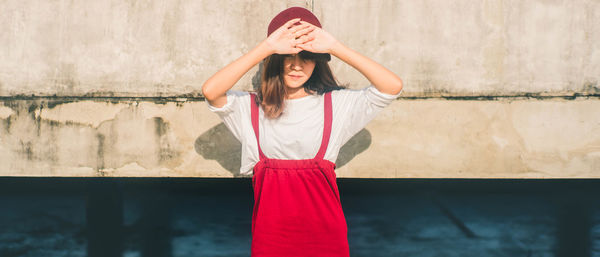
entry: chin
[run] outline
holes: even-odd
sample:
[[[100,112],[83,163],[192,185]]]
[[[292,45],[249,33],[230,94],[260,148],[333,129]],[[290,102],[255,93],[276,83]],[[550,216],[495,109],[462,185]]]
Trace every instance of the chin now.
[[[296,81],[292,81],[294,82],[286,82],[286,86],[293,89],[303,87],[303,85],[304,85],[306,81],[302,82]]]

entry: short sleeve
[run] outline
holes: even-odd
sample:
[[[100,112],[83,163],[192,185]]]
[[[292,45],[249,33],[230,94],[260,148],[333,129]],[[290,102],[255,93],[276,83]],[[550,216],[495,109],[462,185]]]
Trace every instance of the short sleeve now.
[[[218,107],[212,106],[207,100],[208,109],[213,112],[217,114],[223,121],[223,122],[236,138],[241,141],[242,129],[242,118],[246,113],[246,106],[249,106],[249,93],[240,91],[229,90],[226,94],[227,99],[227,103],[222,107]]]
[[[361,130],[382,110],[394,101],[402,92],[401,90],[398,94],[389,94],[381,92],[375,87],[371,85],[362,89],[354,90],[342,90],[335,99],[338,101],[337,112],[343,120],[342,123],[344,127],[342,134],[342,144],[346,143],[349,139]]]
[[[394,95],[381,92],[375,87],[373,86],[369,86],[364,89],[364,94],[366,98],[370,105],[372,105],[383,108],[384,107],[388,106],[390,104],[400,95],[402,91],[401,91],[397,94]]]

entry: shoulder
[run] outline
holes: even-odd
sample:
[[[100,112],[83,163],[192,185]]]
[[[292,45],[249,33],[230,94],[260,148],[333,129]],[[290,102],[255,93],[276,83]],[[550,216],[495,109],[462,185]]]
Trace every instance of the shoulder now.
[[[332,98],[339,103],[346,104],[350,103],[354,105],[358,105],[362,103],[374,105],[379,106],[384,106],[388,105],[398,97],[401,93],[393,95],[381,92],[374,85],[370,85],[365,87],[357,89],[345,89],[337,90],[332,92]]]
[[[245,108],[243,107],[250,104],[250,94],[249,92],[233,90],[228,90],[226,93],[227,98],[227,102],[224,106],[220,107],[216,107],[211,105],[207,101],[209,110],[218,113],[229,113],[236,110],[243,109]]]
[[[250,92],[233,90],[228,90],[226,93],[229,102],[230,98],[231,99],[235,101],[243,101],[246,99],[250,99]]]
[[[364,94],[368,87],[363,87],[365,88],[353,89],[345,88],[332,91],[331,90],[332,98],[339,101],[340,100],[345,100],[349,99],[354,98],[362,94]]]
[[[246,107],[250,108],[249,107],[251,96],[251,92],[242,91],[231,90],[227,91],[228,103],[231,98],[231,100],[232,104],[239,107],[236,108],[246,109]]]
[[[246,96],[246,97],[250,95],[250,92],[242,91],[233,90],[229,90],[225,93],[228,95],[230,95],[236,97],[242,97]]]
[[[398,97],[402,92],[402,91],[397,94],[389,94],[379,91],[375,86],[371,85],[365,87],[357,89],[348,89],[346,88],[332,91],[332,96],[339,96],[337,97],[352,95],[362,95],[360,94],[367,95],[365,94],[376,95],[385,98],[392,98],[394,99]]]

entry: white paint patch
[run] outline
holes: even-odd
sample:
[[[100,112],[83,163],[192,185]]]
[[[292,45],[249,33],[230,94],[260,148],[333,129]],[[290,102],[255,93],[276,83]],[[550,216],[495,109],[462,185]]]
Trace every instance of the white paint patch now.
[[[600,151],[596,152],[591,152],[587,154],[586,155],[586,156],[591,157],[599,158],[600,156]]]
[[[145,168],[141,166],[136,162],[132,162],[125,165],[116,169],[116,171],[122,172],[125,171],[146,171],[146,168]]]
[[[172,105],[174,103],[168,103],[164,105],[158,105],[154,103],[148,102],[140,102],[139,105],[139,109],[142,116],[146,119],[152,118],[155,117],[164,117],[165,113],[169,110],[169,108],[165,108]]]
[[[558,150],[559,156],[560,156],[562,160],[567,161],[569,161],[570,160],[568,152],[564,150],[560,150],[559,152]]]
[[[11,109],[7,107],[2,107],[4,106],[0,107],[0,119],[5,119],[9,117],[10,115],[14,114],[14,111]]]
[[[88,124],[96,128],[103,122],[109,120],[114,119],[117,114],[123,109],[129,106],[126,104],[114,104],[105,102],[83,101],[75,102],[58,105],[51,109],[43,109],[40,115],[42,119],[51,120],[62,122],[70,121],[75,123]]]
[[[136,162],[133,162],[129,163],[124,165],[124,166],[117,168],[112,171],[116,176],[130,177],[149,176],[150,171],[145,168],[141,166]]]
[[[494,136],[492,136],[493,139],[496,144],[500,146],[501,149],[504,149],[506,145],[508,145],[509,141],[505,139],[500,137]]]

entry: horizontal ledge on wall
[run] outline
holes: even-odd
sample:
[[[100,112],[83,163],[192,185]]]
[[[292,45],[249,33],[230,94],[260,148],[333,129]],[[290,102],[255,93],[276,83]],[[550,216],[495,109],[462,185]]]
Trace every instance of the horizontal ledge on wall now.
[[[567,100],[584,99],[600,99],[600,93],[584,93],[556,94],[534,93],[500,94],[496,95],[492,94],[488,95],[474,95],[447,94],[433,93],[429,94],[425,93],[404,93],[396,99],[401,100],[418,100],[435,99],[481,101],[489,101],[507,99],[521,100],[522,99],[535,99],[539,100],[562,99]],[[205,101],[204,95],[194,95],[158,96],[124,96],[105,95],[83,96],[74,96],[38,95],[32,94],[30,95],[0,96],[0,101],[29,100],[45,100],[68,101],[93,100],[117,102],[147,101],[156,102],[184,102]]]
[[[453,94],[443,95],[440,94],[436,95],[414,94],[404,94],[397,99],[414,100],[436,99],[457,100],[465,100],[474,101],[472,100],[489,101],[506,99],[513,100],[518,100],[535,99],[539,100],[560,99],[568,100],[585,99],[600,99],[600,94],[579,93],[565,94],[554,94],[532,93],[522,93],[518,94],[490,95],[451,95]]]

